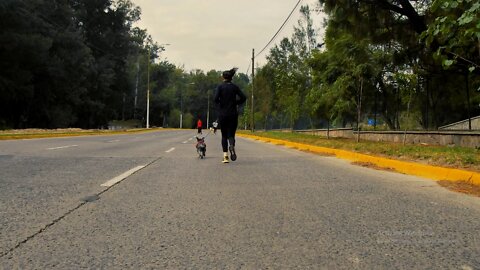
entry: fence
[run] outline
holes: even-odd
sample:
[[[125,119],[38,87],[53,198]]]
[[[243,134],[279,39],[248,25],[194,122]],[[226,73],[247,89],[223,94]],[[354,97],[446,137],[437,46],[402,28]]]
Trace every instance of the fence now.
[[[408,144],[440,145],[451,146],[458,146],[476,148],[480,148],[480,131],[410,131],[360,131],[360,140],[375,141],[383,141],[400,143],[404,142]],[[293,130],[294,132],[334,138],[348,138],[353,139],[357,138],[358,132],[350,128],[341,128],[339,129],[329,129]],[[292,132],[292,130],[278,130],[279,131]]]

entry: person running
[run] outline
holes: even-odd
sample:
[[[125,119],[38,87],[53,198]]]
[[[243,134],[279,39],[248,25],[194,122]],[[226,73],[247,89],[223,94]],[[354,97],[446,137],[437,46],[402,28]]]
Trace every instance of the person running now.
[[[200,118],[199,118],[197,122],[197,124],[198,134],[202,134],[202,124],[203,124]]]
[[[235,135],[238,123],[238,111],[237,106],[242,104],[246,101],[246,97],[239,87],[231,82],[238,68],[234,68],[223,72],[222,75],[224,81],[216,88],[214,100],[217,105],[218,113],[218,124],[219,122],[222,137],[221,141],[223,152],[223,163],[229,163],[228,151],[230,151],[230,156],[232,161],[236,161],[237,157],[235,150]]]

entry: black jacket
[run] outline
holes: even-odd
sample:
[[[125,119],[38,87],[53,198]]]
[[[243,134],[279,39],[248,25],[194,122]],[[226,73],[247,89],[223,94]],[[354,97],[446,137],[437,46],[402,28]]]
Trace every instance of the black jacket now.
[[[216,88],[215,96],[214,100],[217,105],[218,113],[220,118],[231,116],[238,116],[237,105],[241,105],[246,101],[246,97],[243,93],[238,86],[230,82],[225,82],[221,84]]]

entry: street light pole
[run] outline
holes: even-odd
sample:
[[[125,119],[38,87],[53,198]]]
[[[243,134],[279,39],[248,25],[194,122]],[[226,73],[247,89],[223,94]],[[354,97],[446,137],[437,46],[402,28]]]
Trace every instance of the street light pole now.
[[[137,115],[136,117],[137,108],[138,92],[139,76],[140,68],[139,61],[139,57],[137,54],[137,62],[136,66],[137,70],[135,86],[134,104],[133,118],[136,119]]]
[[[149,117],[150,111],[149,113],[150,107],[150,60],[151,52],[151,48],[149,45],[148,49],[147,64],[147,100],[146,124],[146,128],[149,129],[150,127],[149,121]],[[169,44],[161,44],[161,46],[167,46],[171,44]],[[161,51],[163,51],[165,47],[161,47]]]
[[[150,97],[150,53],[151,51],[149,47],[148,52],[147,69],[147,106],[146,123],[146,128],[149,129],[149,121]]]
[[[207,131],[209,127],[209,117],[210,109],[209,111],[210,103],[210,90],[208,90],[207,93]]]
[[[183,92],[182,94],[183,90],[181,88],[180,91],[180,104],[181,102],[180,106],[181,104],[180,113],[180,129],[182,129],[183,123]]]
[[[252,53],[252,81],[251,100],[251,132],[253,133],[255,130],[255,119],[254,102],[254,95],[255,71],[255,67],[254,63],[255,59],[255,51],[253,48]]]
[[[181,105],[180,114],[180,130],[183,126],[183,88],[181,88],[180,91],[180,101]],[[188,84],[190,85],[195,85],[195,83],[193,82],[191,83]]]

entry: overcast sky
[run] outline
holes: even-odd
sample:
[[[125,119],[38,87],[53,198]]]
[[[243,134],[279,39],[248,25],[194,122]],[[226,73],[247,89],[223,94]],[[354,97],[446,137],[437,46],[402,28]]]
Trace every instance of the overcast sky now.
[[[166,59],[177,66],[184,66],[185,70],[201,69],[205,71],[229,69],[234,66],[239,67],[239,72],[246,72],[251,60],[252,48],[259,52],[268,42],[279,28],[293,8],[298,0],[133,0],[131,1],[142,8],[142,19],[137,25],[142,28],[146,28],[156,42],[160,44],[166,43],[170,44],[161,55],[162,60]],[[275,42],[278,43],[282,37],[291,37],[293,26],[297,24],[299,17],[299,7],[296,11]],[[303,0],[302,4],[309,4],[313,8],[319,0]],[[314,13],[314,17],[318,28],[322,25],[318,14]],[[257,58],[260,65],[264,63],[265,53]]]

